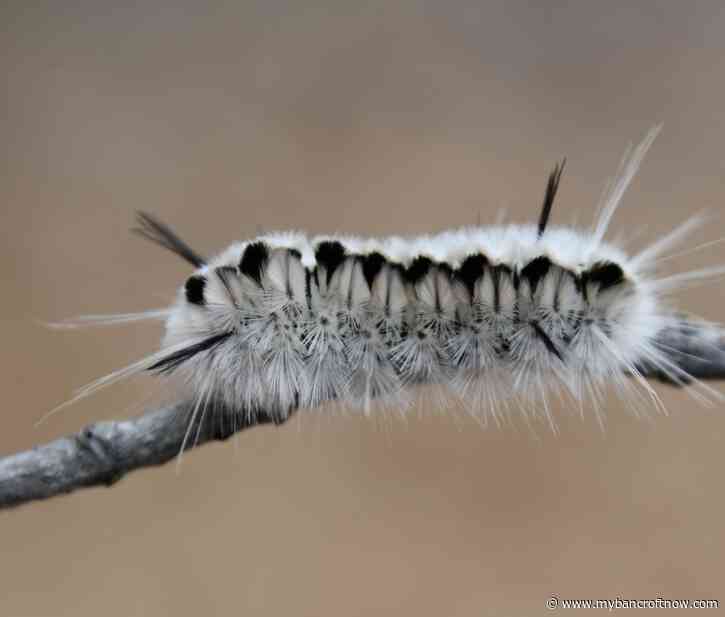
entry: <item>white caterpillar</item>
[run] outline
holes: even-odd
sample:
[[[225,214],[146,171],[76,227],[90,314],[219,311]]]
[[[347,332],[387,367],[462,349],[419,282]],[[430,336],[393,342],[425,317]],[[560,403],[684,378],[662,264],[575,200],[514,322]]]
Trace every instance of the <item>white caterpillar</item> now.
[[[576,401],[597,400],[603,387],[613,384],[621,392],[655,395],[637,368],[645,363],[678,384],[690,377],[672,363],[657,342],[658,333],[674,324],[676,317],[663,301],[666,294],[686,280],[701,278],[714,271],[693,272],[662,278],[655,277],[656,260],[700,222],[692,219],[633,257],[602,240],[615,210],[659,128],[625,156],[618,174],[605,192],[596,222],[590,231],[547,227],[563,166],[557,166],[550,176],[538,224],[467,228],[416,238],[309,237],[300,233],[277,233],[234,244],[213,259],[204,260],[159,221],[140,213],[139,233],[177,253],[196,267],[169,310],[112,317],[113,322],[165,317],[167,330],[160,351],[81,390],[77,399],[119,379],[141,371],[180,375],[196,401],[195,414],[218,402],[228,411],[252,416],[262,412],[282,421],[295,409],[313,407],[332,399],[368,410],[374,401],[404,409],[413,384],[438,384],[459,397],[474,414],[495,416],[510,397],[540,405],[547,417],[546,392],[553,390],[568,392]]]

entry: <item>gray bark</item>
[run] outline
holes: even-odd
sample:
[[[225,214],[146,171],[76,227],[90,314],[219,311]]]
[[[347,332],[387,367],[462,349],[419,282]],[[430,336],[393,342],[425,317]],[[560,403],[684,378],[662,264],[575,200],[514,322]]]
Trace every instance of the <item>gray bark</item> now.
[[[110,421],[91,424],[76,434],[58,439],[47,444],[0,459],[0,509],[73,491],[84,487],[113,485],[129,472],[139,468],[161,465],[178,456],[189,426],[190,404],[181,403],[149,412],[137,418],[123,421]],[[224,422],[207,421],[202,423],[197,419],[191,428],[185,450],[212,441],[226,439],[236,432],[255,426],[274,422],[268,415],[260,415],[252,422],[238,415],[234,420],[227,415]]]

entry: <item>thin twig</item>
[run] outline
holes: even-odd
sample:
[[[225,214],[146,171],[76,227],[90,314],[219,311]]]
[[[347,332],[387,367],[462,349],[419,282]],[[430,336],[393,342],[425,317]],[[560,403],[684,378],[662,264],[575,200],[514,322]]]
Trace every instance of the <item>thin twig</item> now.
[[[5,508],[74,491],[84,487],[113,485],[129,472],[140,468],[164,464],[179,455],[189,424],[189,403],[179,404],[152,411],[132,420],[103,422],[90,425],[77,434],[59,439],[42,446],[0,459],[0,508]],[[657,342],[671,362],[694,379],[725,379],[725,341],[716,327],[690,321],[683,317],[679,324],[663,331]],[[187,448],[195,447],[211,441],[225,440],[235,433],[259,425],[274,423],[273,417],[259,413],[255,419],[224,416],[224,423],[207,421],[192,427],[193,434],[199,436]],[[637,368],[647,378],[681,385],[688,380],[674,380],[662,370],[643,361]]]
[[[129,472],[139,468],[161,465],[178,456],[189,425],[189,403],[178,404],[152,411],[132,420],[102,422],[89,425],[77,434],[61,438],[44,445],[0,459],[0,509],[73,491],[84,487],[113,485]],[[192,428],[195,439],[186,448],[196,447],[211,441],[225,440],[235,433],[255,426],[275,422],[267,415],[258,415],[253,421],[240,416],[233,421],[227,416],[224,422],[206,422]]]

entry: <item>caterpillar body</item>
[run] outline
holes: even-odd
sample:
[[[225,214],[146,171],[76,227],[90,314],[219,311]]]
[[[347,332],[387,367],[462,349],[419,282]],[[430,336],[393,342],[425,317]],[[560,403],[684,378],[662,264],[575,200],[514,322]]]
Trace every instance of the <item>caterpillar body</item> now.
[[[600,391],[609,384],[628,394],[656,396],[638,370],[644,362],[678,384],[690,377],[670,361],[658,342],[658,334],[678,321],[664,297],[683,281],[709,275],[699,271],[657,279],[655,272],[658,258],[700,222],[690,220],[639,253],[631,256],[603,239],[621,197],[657,133],[658,127],[636,148],[625,155],[619,171],[603,195],[599,216],[590,230],[549,227],[548,222],[564,164],[551,173],[537,224],[465,228],[417,238],[309,237],[302,233],[275,233],[234,244],[212,259],[204,259],[155,218],[140,212],[138,233],[178,254],[197,268],[179,290],[171,309],[115,317],[115,321],[164,317],[167,328],[160,351],[81,390],[77,398],[126,376],[145,370],[164,375],[177,374],[197,401],[194,414],[218,403],[231,413],[253,416],[263,412],[282,422],[292,411],[334,400],[367,410],[376,402],[405,410],[413,385],[432,384],[453,393],[475,415],[495,417],[512,397],[548,412],[547,392],[566,392],[576,401],[600,399]]]

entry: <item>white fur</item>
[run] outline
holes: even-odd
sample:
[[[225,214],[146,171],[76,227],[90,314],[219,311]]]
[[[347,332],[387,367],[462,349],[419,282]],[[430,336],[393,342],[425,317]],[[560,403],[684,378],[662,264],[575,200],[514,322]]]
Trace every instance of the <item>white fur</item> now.
[[[625,191],[657,133],[657,127],[627,156],[602,198],[600,214],[589,232],[568,228],[547,228],[542,236],[535,225],[502,225],[464,228],[427,236],[377,238],[309,236],[298,232],[275,233],[232,245],[193,274],[203,280],[203,296],[191,302],[183,285],[172,308],[148,313],[148,319],[167,315],[163,350],[80,391],[78,398],[120,378],[154,366],[175,353],[220,335],[224,338],[173,366],[197,402],[194,413],[204,413],[209,401],[220,401],[231,411],[252,415],[261,411],[283,419],[295,408],[313,407],[332,398],[368,410],[375,401],[403,410],[410,401],[410,386],[433,383],[449,389],[475,415],[499,420],[511,397],[549,420],[547,393],[555,389],[567,393],[580,404],[587,398],[596,406],[608,384],[637,402],[634,383],[657,403],[656,396],[636,368],[644,360],[675,379],[684,377],[656,344],[657,335],[676,319],[661,298],[683,282],[714,274],[710,270],[655,279],[657,260],[703,221],[695,218],[632,257],[603,237]],[[240,262],[251,244],[263,243],[267,250],[258,281],[240,271]],[[335,240],[343,246],[346,258],[331,272],[315,258],[319,244]],[[484,255],[488,263],[475,280],[466,281],[459,270],[469,256]],[[377,252],[385,259],[370,282],[365,278],[364,258]],[[544,256],[551,263],[538,280],[526,275],[526,265]],[[621,269],[623,280],[605,283],[596,278],[606,263]],[[418,280],[411,280],[409,267],[420,257],[430,258],[432,265]],[[143,316],[128,315],[108,318],[109,323],[135,320]]]

